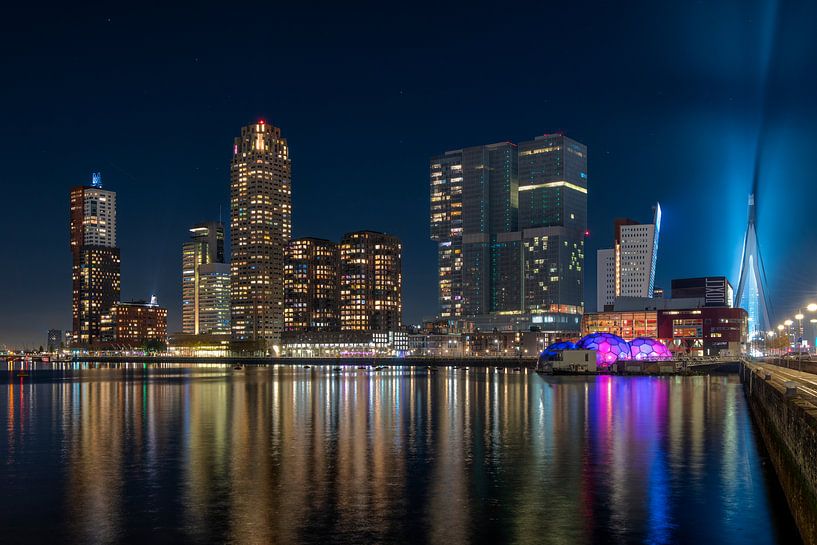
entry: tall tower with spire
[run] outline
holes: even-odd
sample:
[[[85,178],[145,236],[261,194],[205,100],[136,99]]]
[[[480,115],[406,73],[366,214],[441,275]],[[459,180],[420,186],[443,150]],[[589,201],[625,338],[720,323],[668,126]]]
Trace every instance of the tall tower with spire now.
[[[735,293],[734,306],[746,308],[749,315],[749,334],[751,340],[771,328],[770,314],[766,294],[766,277],[757,236],[755,191],[749,195],[748,210],[748,223],[744,239],[738,287]]]

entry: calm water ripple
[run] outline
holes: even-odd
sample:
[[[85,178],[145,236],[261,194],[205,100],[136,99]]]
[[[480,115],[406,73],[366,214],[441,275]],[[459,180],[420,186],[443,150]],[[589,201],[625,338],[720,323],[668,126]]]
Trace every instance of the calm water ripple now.
[[[799,543],[799,538],[771,468],[766,464],[737,376],[544,378],[532,372],[473,368],[468,370],[393,368],[381,371],[316,367],[204,368],[132,365],[97,368],[41,369],[19,378],[14,371],[0,373],[0,453],[0,521],[4,543],[428,543],[450,545],[462,543],[696,543]]]

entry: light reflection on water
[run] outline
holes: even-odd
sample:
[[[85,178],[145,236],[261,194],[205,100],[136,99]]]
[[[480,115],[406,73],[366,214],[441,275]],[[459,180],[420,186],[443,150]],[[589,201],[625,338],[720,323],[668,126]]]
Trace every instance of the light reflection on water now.
[[[395,543],[676,543],[680,542],[791,543],[799,540],[778,487],[762,460],[737,376],[652,378],[640,377],[544,378],[532,372],[473,368],[469,370],[393,368],[378,372],[349,367],[337,373],[329,367],[205,368],[130,365],[33,371],[21,379],[12,371],[1,375],[0,414],[3,420],[0,513],[5,539],[45,543],[55,536],[78,542]]]

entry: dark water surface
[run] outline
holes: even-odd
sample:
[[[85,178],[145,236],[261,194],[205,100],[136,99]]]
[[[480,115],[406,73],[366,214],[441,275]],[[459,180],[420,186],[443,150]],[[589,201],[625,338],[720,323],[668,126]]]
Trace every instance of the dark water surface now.
[[[440,543],[695,543],[798,543],[799,538],[770,465],[764,459],[737,376],[652,378],[644,377],[545,378],[525,371],[390,368],[383,371],[300,367],[230,368],[116,366],[100,369],[40,370],[21,378],[13,372],[0,373],[0,488],[0,540],[4,543]]]

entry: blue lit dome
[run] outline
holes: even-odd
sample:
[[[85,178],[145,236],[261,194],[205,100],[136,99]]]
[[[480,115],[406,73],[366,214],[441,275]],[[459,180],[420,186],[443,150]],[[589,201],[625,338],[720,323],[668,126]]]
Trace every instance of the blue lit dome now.
[[[668,360],[672,359],[672,355],[666,345],[656,339],[644,337],[639,337],[630,341],[631,355],[632,359],[640,361]]]
[[[572,350],[576,348],[576,344],[571,341],[562,341],[551,344],[545,350],[541,352],[540,359],[547,360],[552,360],[557,357],[559,352],[566,350]]]
[[[608,367],[620,360],[629,360],[631,356],[631,349],[629,343],[619,336],[610,333],[602,332],[600,333],[593,333],[581,338],[576,344],[577,349],[593,350],[597,351],[597,364],[602,367]]]

